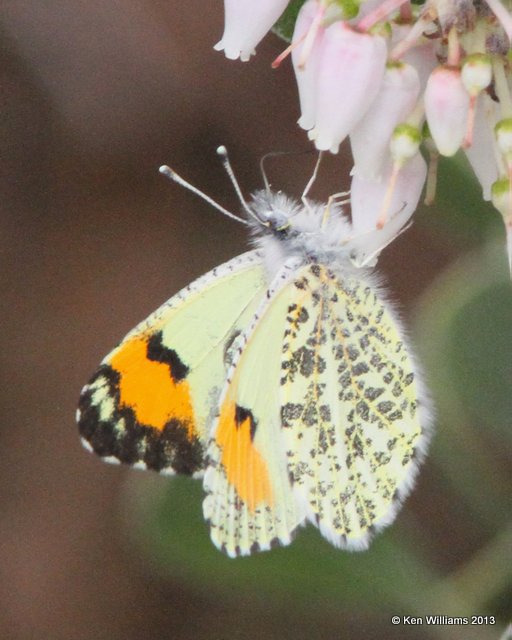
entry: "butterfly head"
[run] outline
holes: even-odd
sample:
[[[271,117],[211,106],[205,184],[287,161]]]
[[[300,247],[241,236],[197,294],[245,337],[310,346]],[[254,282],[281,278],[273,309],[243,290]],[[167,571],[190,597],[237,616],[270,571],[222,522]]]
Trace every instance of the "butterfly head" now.
[[[160,166],[160,172],[172,180],[196,194],[226,216],[244,224],[252,229],[255,243],[263,252],[266,257],[266,262],[274,266],[271,271],[289,257],[298,257],[306,263],[317,262],[334,265],[348,262],[357,268],[374,265],[379,253],[400,231],[402,223],[382,237],[382,229],[377,229],[371,233],[355,235],[350,222],[343,213],[341,206],[332,196],[327,203],[317,203],[303,197],[301,202],[291,199],[280,191],[276,192],[272,191],[264,173],[266,188],[254,193],[249,203],[244,198],[229,161],[225,147],[221,146],[217,150],[242,205],[245,215],[245,219],[230,212],[204,193],[185,180],[168,166]]]
[[[252,196],[252,200],[248,205],[254,216],[248,221],[252,224],[255,234],[264,234],[268,233],[277,237],[285,238],[296,235],[298,231],[294,222],[300,212],[300,206],[294,201],[281,192],[275,192],[267,190],[256,191]]]
[[[275,192],[268,190],[254,192],[249,206],[254,215],[249,220],[257,245],[267,254],[273,255],[271,262],[275,263],[274,256],[278,255],[283,259],[292,256],[302,257],[305,262],[317,261],[324,263],[338,262],[349,253],[346,246],[351,233],[351,228],[339,205],[310,202],[299,203],[280,192]]]

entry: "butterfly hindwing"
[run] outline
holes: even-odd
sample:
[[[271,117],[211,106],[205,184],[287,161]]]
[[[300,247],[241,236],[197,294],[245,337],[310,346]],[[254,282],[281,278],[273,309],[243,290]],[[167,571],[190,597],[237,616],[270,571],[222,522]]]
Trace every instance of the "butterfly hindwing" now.
[[[266,288],[259,252],[253,251],[242,255],[216,268],[181,291],[140,324],[105,358],[97,372],[82,391],[79,408],[79,425],[84,444],[106,459],[149,468],[166,473],[200,474],[204,468],[208,426],[216,409],[217,402],[229,365],[226,348],[249,322]]]
[[[427,436],[420,422],[418,394],[421,390],[412,362],[392,314],[375,292],[375,287],[359,278],[340,277],[324,266],[313,264],[297,276],[292,285],[296,290],[296,304],[287,318],[286,336],[282,346],[282,376],[280,390],[283,432],[294,493],[307,512],[307,516],[334,545],[349,548],[366,548],[373,531],[391,522],[401,498],[408,492],[415,474],[419,456],[425,449]]]
[[[270,287],[252,322],[238,344],[234,346],[237,351],[220,403],[219,415],[212,431],[212,437],[208,450],[209,466],[204,479],[204,485],[207,495],[204,502],[204,515],[210,523],[212,541],[231,556],[245,555],[257,550],[269,549],[276,544],[288,544],[297,526],[303,522],[305,516],[297,506],[289,481],[281,427],[279,397],[280,361],[278,355],[281,348],[286,317],[293,292],[285,283],[291,270],[284,268]]]

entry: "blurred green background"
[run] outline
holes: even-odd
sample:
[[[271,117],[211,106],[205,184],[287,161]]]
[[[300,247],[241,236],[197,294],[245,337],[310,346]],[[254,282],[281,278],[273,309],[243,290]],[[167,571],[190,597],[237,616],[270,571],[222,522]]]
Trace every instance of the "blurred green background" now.
[[[214,151],[218,144],[226,144],[246,193],[261,185],[258,161],[268,150],[304,150],[309,145],[295,124],[299,114],[294,81],[288,64],[273,72],[269,64],[283,46],[275,36],[267,37],[251,64],[232,63],[211,49],[222,33],[222,3],[123,0],[34,4],[16,0],[0,7],[1,64],[0,69],[0,171],[2,346],[0,504],[0,638],[11,640],[160,640],[297,639],[498,640],[512,617],[512,299],[500,216],[484,203],[463,159],[442,162],[438,202],[417,212],[414,226],[388,248],[378,264],[409,328],[436,406],[436,434],[416,486],[393,525],[377,537],[367,553],[334,551],[312,527],[302,530],[291,547],[232,562],[213,549],[201,515],[201,483],[107,466],[81,449],[73,419],[79,390],[101,359],[132,326],[193,278],[246,248],[245,231],[157,174],[157,167],[165,161],[231,210],[238,206]],[[301,155],[272,159],[269,172],[274,186],[298,196],[311,173],[314,157]],[[496,616],[495,626],[391,626],[391,615]],[[349,158],[328,158],[314,193],[319,199],[348,185]]]

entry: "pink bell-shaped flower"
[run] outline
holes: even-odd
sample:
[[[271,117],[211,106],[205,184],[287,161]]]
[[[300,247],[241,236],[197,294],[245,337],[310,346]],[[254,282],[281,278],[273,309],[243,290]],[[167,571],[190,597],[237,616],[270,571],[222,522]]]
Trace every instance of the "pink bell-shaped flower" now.
[[[425,95],[425,112],[430,132],[440,154],[447,156],[451,156],[455,154],[461,145],[466,134],[470,97],[462,82],[460,69],[447,66],[440,66],[432,72],[426,86]]]
[[[317,78],[320,47],[325,29],[318,24],[324,12],[323,7],[317,0],[309,0],[302,7],[298,15],[293,36],[292,42],[297,44],[292,51],[292,61],[298,88],[301,113],[298,123],[303,129],[308,130],[314,127],[316,112],[316,82]]]
[[[494,132],[494,127],[498,119],[499,109],[498,104],[491,99],[487,94],[482,94],[477,99],[472,145],[464,149],[465,153],[482,188],[484,200],[491,201],[491,187],[498,178],[500,168],[497,161],[501,159],[497,153]],[[504,173],[505,168],[501,167]]]
[[[224,50],[227,59],[240,59],[246,62],[255,52],[255,48],[279,18],[288,4],[288,0],[224,0],[225,14],[225,26],[222,38],[215,46],[215,50]]]
[[[386,223],[382,228],[377,228],[378,220],[383,206],[389,195],[388,186],[393,174],[394,164],[390,156],[386,161],[381,180],[367,180],[358,175],[353,176],[351,186],[350,195],[352,222],[354,237],[351,243],[355,248],[360,263],[377,256],[379,252],[397,236],[411,217],[417,206],[427,174],[427,164],[419,152],[418,153],[401,168],[396,178],[393,191],[388,205],[390,213]]]
[[[378,179],[384,162],[389,152],[389,145],[392,134],[397,124],[405,120],[415,106],[420,90],[420,84],[418,74],[412,66],[401,63],[393,63],[387,66],[379,92],[367,112],[351,132],[350,137],[352,152],[354,160],[354,172],[368,179]]]
[[[384,73],[387,53],[386,42],[382,36],[356,32],[344,22],[336,22],[325,30],[320,47],[318,63],[316,90],[316,117],[315,128],[310,131],[310,138],[314,140],[317,150],[329,150],[334,153],[338,152],[339,145],[368,109],[379,91]]]

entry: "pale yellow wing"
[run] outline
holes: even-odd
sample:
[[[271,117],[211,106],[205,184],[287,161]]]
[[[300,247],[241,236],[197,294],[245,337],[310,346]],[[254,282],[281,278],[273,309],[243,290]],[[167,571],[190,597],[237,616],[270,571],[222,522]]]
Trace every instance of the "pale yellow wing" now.
[[[250,326],[238,343],[233,345],[234,363],[220,402],[220,413],[213,430],[208,452],[209,465],[204,478],[204,485],[207,495],[204,502],[204,516],[210,523],[212,541],[230,556],[246,555],[254,551],[270,549],[273,545],[289,543],[297,526],[304,521],[304,514],[297,506],[288,477],[285,448],[282,436],[279,395],[281,368],[280,356],[289,309],[296,294],[294,290],[287,282],[294,269],[294,264],[284,268],[270,287]]]
[[[311,265],[295,280],[296,306],[289,318],[287,335],[282,350],[283,375],[280,390],[282,425],[289,470],[295,495],[310,519],[328,540],[337,546],[356,549],[367,548],[371,533],[393,521],[400,502],[410,489],[428,439],[428,414],[418,406],[425,394],[393,313],[377,294],[372,282],[359,279],[357,273],[343,277],[319,265]]]
[[[167,473],[200,474],[204,468],[207,436],[230,363],[226,352],[230,344],[249,323],[266,289],[263,269],[259,253],[252,250],[214,269],[182,290],[135,328],[104,360],[96,373],[81,394],[78,418],[80,432],[86,446],[109,461],[118,461]]]

